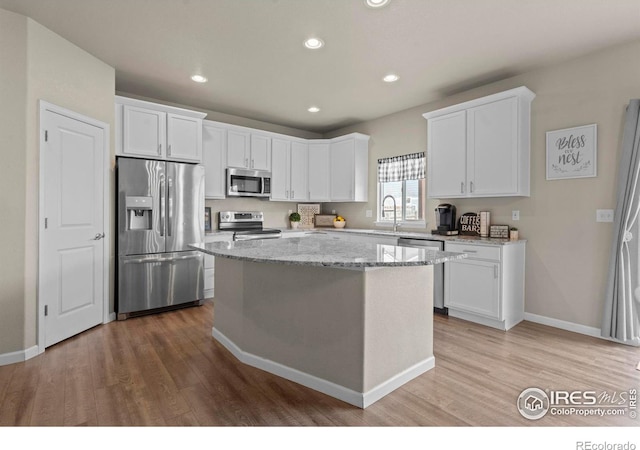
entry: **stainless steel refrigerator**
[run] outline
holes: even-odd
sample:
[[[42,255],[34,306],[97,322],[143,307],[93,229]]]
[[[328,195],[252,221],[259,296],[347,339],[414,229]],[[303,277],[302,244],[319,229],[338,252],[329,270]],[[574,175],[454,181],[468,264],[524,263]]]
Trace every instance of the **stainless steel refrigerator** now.
[[[187,244],[204,241],[204,167],[200,165],[120,157],[116,163],[118,248],[116,313],[119,320],[138,315],[199,303],[204,297],[204,259],[202,253],[189,248]]]

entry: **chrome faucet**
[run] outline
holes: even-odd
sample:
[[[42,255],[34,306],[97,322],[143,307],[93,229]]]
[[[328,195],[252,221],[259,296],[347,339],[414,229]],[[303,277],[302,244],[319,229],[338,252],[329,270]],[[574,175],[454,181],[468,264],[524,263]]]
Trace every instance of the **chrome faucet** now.
[[[396,202],[395,197],[389,194],[384,197],[382,203],[382,208],[384,213],[384,202],[385,202],[387,198],[391,198],[393,201],[394,222],[393,228],[393,232],[397,232],[397,219],[396,214],[397,216]]]

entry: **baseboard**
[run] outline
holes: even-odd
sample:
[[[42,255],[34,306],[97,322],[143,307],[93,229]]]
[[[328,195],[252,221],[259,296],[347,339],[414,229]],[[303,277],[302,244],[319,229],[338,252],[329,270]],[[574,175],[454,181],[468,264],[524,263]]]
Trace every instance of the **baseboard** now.
[[[435,357],[432,356],[422,361],[389,379],[363,394],[363,404],[362,408],[365,408],[382,398],[411,380],[428,371],[435,367]]]
[[[333,397],[360,408],[366,408],[383,397],[412,379],[431,369],[435,366],[435,358],[431,357],[394,376],[367,392],[358,392],[298,370],[264,358],[251,354],[242,350],[232,341],[214,327],[211,335],[226,348],[242,363],[255,367]]]
[[[0,354],[0,366],[8,365],[19,362],[23,362],[36,356],[39,354],[39,350],[38,346],[33,346],[28,349],[4,354]]]
[[[570,322],[529,313],[524,313],[524,320],[549,326],[565,330],[602,339],[626,345],[636,346],[640,346],[640,340],[624,341],[619,340],[602,336],[600,328],[590,327],[583,325]]]
[[[532,322],[550,326],[561,329],[582,334],[595,337],[600,337],[601,330],[598,328],[585,326],[583,325],[548,317],[525,312],[524,317],[525,320]]]

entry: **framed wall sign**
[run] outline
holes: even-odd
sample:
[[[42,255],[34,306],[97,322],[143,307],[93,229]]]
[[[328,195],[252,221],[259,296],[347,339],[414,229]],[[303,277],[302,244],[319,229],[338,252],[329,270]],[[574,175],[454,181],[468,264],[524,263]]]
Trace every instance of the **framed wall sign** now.
[[[597,124],[583,126],[546,132],[546,179],[551,180],[573,178],[593,177],[597,176]]]

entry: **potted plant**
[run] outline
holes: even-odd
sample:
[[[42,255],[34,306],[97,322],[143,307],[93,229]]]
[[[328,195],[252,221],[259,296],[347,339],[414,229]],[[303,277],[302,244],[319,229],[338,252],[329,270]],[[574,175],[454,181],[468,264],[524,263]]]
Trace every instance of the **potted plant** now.
[[[518,240],[519,238],[518,228],[512,227],[510,229],[510,240]]]
[[[292,229],[297,229],[299,225],[301,218],[300,214],[296,212],[294,212],[289,215],[290,224]]]

